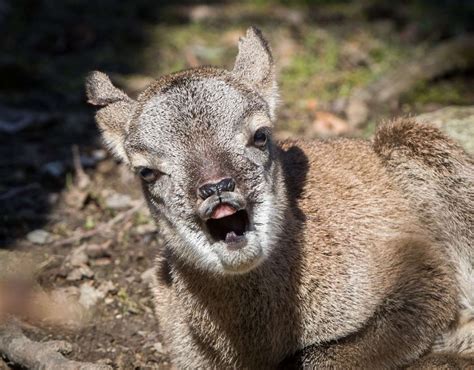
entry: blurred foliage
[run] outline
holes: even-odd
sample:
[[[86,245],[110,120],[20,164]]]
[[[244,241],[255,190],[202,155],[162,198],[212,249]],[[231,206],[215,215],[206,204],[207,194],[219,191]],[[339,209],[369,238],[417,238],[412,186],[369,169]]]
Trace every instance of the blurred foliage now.
[[[419,83],[415,89],[404,97],[404,101],[414,101],[418,104],[425,104],[434,103],[444,105],[452,105],[457,104],[468,105],[473,103],[471,94],[472,90],[470,87],[459,80],[463,78],[458,76],[450,79],[443,79],[429,83],[425,82]]]
[[[214,2],[219,6],[230,6],[243,16],[191,19],[177,8],[200,3],[196,1],[183,2],[138,0],[134,1],[101,0],[94,2],[75,0],[18,0],[4,2],[1,26],[3,36],[1,40],[0,69],[4,77],[0,83],[0,97],[10,101],[21,101],[30,95],[38,103],[43,101],[30,90],[39,90],[67,103],[81,103],[83,78],[88,70],[99,69],[122,74],[147,72],[154,76],[190,66],[189,61],[183,58],[183,52],[191,48],[198,61],[211,64],[229,63],[234,53],[234,45],[222,40],[222,36],[234,30],[242,32],[250,23],[257,23],[271,36],[274,31],[287,28],[300,47],[291,62],[282,72],[283,89],[293,90],[297,86],[308,86],[307,94],[316,91],[326,100],[338,95],[347,95],[353,86],[367,83],[420,44],[432,42],[473,29],[474,2],[468,0],[402,1],[395,7],[392,1],[288,0],[266,0],[235,2]],[[341,46],[357,38],[362,47],[368,46],[366,51],[374,64],[349,69],[341,61]],[[300,11],[308,17],[299,26],[273,18],[272,10],[280,6]],[[315,83],[310,77],[327,73],[325,79],[329,85]],[[402,34],[410,31],[409,27],[416,28],[414,40],[403,41],[411,36]]]

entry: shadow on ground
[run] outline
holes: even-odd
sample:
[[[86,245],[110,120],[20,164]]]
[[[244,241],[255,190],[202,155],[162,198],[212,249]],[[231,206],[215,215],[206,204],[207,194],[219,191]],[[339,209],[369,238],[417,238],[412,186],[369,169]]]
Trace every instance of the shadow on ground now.
[[[0,44],[0,72],[2,76],[0,86],[0,246],[7,247],[15,240],[34,228],[38,228],[48,222],[49,212],[57,201],[59,191],[72,181],[72,145],[79,145],[83,167],[93,167],[106,155],[97,150],[101,147],[93,120],[93,111],[86,106],[83,85],[84,76],[90,70],[99,69],[114,73],[129,74],[137,71],[143,47],[148,44],[147,27],[151,24],[157,25],[163,18],[163,9],[170,2],[162,1],[125,1],[103,0],[94,2],[69,0],[63,1],[47,1],[19,0],[0,2],[0,22],[2,33]],[[172,18],[167,17],[167,22],[175,22]]]

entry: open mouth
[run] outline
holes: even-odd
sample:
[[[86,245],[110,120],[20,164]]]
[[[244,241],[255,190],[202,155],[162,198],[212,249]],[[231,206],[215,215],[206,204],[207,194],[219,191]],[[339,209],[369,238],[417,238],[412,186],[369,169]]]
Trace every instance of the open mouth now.
[[[229,211],[230,206],[220,204],[213,213],[219,216],[217,217],[213,217],[206,221],[206,224],[210,234],[216,241],[224,241],[229,244],[233,243],[237,243],[245,239],[245,232],[248,231],[249,225],[249,220],[247,211],[243,209],[238,211],[235,210]],[[218,207],[227,208],[227,212],[218,212]]]

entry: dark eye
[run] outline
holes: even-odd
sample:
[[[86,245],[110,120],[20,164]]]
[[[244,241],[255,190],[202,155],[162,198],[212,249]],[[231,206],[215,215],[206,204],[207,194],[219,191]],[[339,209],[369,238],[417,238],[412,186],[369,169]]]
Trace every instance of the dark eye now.
[[[159,174],[159,171],[144,167],[143,167],[138,170],[139,177],[140,176],[145,182],[149,183],[154,181],[158,178]]]
[[[266,128],[259,128],[254,134],[253,140],[253,144],[257,147],[262,148],[266,145],[268,138],[268,134]]]

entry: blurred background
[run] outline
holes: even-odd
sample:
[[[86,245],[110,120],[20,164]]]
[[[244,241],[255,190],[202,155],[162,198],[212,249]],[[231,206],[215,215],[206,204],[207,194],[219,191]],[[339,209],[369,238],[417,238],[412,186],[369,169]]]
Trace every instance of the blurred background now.
[[[101,318],[100,323],[92,322],[80,330],[60,332],[28,327],[28,334],[39,339],[59,336],[77,344],[74,356],[92,361],[101,359],[120,368],[166,367],[166,358],[157,335],[150,328],[153,318],[146,285],[148,270],[160,237],[141,203],[140,190],[132,175],[103,150],[93,119],[94,110],[86,104],[83,87],[85,74],[94,68],[108,73],[115,84],[134,96],[156,77],[182,69],[205,64],[232,67],[238,40],[250,24],[259,27],[270,41],[278,68],[281,102],[276,130],[279,138],[298,136],[324,138],[338,136],[370,137],[379,121],[394,116],[428,114],[423,117],[444,124],[448,115],[450,123],[444,127],[469,150],[474,150],[474,0],[361,1],[327,0],[186,1],[44,0],[0,0],[0,253],[35,252],[45,261],[36,277],[44,287],[70,290]]]

